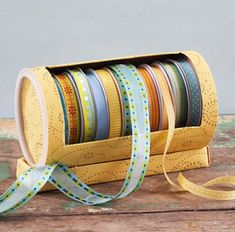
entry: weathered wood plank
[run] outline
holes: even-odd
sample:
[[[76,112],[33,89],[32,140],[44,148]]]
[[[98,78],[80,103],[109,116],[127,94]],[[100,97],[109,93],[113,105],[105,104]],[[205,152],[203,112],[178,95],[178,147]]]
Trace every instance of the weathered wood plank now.
[[[0,119],[0,140],[15,139],[17,139],[17,135],[15,127],[15,123],[14,119]]]
[[[76,203],[69,200],[58,192],[43,193],[39,194],[28,204],[23,208],[13,214],[23,219],[23,217],[41,217],[75,215],[88,215],[111,214],[152,213],[159,213],[175,211],[194,210],[230,210],[235,209],[235,201],[223,201],[223,202],[208,200],[198,197],[188,193],[178,193],[173,190],[162,175],[159,175],[146,178],[141,189],[127,198],[103,205],[90,207],[80,206]],[[234,139],[235,131],[235,116],[224,116],[220,118],[220,123],[214,139],[211,144],[212,162],[211,166],[207,168],[195,170],[185,171],[185,175],[193,181],[197,183],[201,183],[215,177],[222,175],[235,175],[235,143]],[[13,121],[8,121],[6,127],[4,120],[0,120],[0,128],[6,128],[0,130],[0,192],[2,193],[15,179],[16,158],[21,156],[19,145],[14,134],[14,130],[7,132],[7,127],[13,125]],[[97,185],[96,189],[104,192],[115,193],[120,189],[122,181]],[[173,179],[177,174],[169,174]]]
[[[234,211],[221,211],[207,212],[204,211],[200,212],[184,212],[158,213],[128,214],[105,215],[83,216],[74,215],[69,217],[65,216],[43,217],[29,217],[25,216],[21,217],[14,217],[0,218],[0,227],[2,232],[15,231],[23,232],[27,230],[27,232],[40,232],[45,230],[48,231],[68,231],[72,232],[83,231],[94,231],[98,232],[109,231],[117,232],[122,231],[152,231],[173,232],[192,231],[197,232],[202,231],[225,232],[234,232],[235,224],[235,216]]]
[[[19,143],[17,140],[13,139],[1,139],[0,137],[0,157],[5,158],[3,157],[8,158],[15,159],[15,160],[22,156],[22,153],[20,148]]]

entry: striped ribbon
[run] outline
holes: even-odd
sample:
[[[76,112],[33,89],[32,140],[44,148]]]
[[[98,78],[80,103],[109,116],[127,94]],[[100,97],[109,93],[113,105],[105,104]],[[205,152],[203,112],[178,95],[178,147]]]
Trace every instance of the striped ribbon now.
[[[167,83],[166,79],[160,68],[156,63],[152,68],[154,72],[155,77],[160,86],[165,85],[163,84],[167,85],[167,87],[165,91],[167,91],[170,96],[171,94],[170,89],[168,84]],[[168,123],[166,107],[164,101],[163,103],[163,111],[162,115],[163,119],[162,129],[165,130],[168,128]],[[163,91],[161,91],[161,92],[163,96]],[[172,100],[172,97],[171,98]]]

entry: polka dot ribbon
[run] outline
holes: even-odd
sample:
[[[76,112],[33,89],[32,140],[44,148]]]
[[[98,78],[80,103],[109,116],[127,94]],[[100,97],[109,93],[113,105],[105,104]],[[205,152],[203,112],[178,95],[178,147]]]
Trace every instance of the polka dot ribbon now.
[[[66,165],[58,163],[29,169],[18,178],[13,184],[0,198],[0,214],[6,214],[13,211],[27,203],[32,197],[38,193],[40,189],[44,186],[46,182],[49,182],[66,195],[72,199],[82,204],[89,205],[101,204],[112,200],[126,196],[139,188],[143,180],[146,173],[149,160],[150,146],[150,135],[149,114],[147,93],[142,79],[133,65],[115,65],[110,67],[115,74],[115,77],[118,83],[124,87],[129,109],[133,134],[132,139],[132,150],[129,168],[121,190],[115,195],[109,195],[98,192],[81,181]]]
[[[95,108],[93,102],[92,95],[90,91],[89,84],[85,75],[81,69],[70,69],[72,70],[68,70],[68,75],[70,75],[75,83],[75,89],[78,96],[77,98],[79,101],[77,102],[80,102],[83,114],[82,127],[84,128],[83,131],[84,131],[81,137],[80,141],[82,142],[86,142],[94,140],[95,131],[96,129]]]

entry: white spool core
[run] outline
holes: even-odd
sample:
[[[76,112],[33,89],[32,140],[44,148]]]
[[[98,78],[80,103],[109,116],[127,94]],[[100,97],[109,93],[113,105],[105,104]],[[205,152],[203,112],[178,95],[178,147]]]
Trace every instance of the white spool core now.
[[[29,70],[25,69],[23,69],[19,74],[17,79],[15,93],[15,114],[16,128],[19,140],[20,145],[25,159],[30,166],[40,166],[45,164],[46,162],[48,147],[48,119],[47,115],[46,104],[41,86],[37,79],[38,78],[32,74]],[[35,162],[32,155],[30,153],[26,140],[24,130],[23,120],[22,107],[21,97],[23,84],[25,78],[29,80],[32,84],[35,89],[39,102],[42,119],[43,125],[43,139],[42,150],[40,158],[38,162],[36,164]]]

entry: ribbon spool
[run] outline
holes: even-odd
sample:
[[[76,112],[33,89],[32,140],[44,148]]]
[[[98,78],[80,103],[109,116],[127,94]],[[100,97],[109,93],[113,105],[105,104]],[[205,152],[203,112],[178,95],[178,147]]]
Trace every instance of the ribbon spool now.
[[[73,81],[75,90],[80,108],[82,122],[81,123],[81,128],[82,128],[79,142],[86,142],[91,141],[95,139],[96,123],[95,112],[95,108],[94,103],[92,99],[92,95],[89,84],[85,75],[80,69],[73,69],[67,71],[69,77],[71,77]]]
[[[151,68],[147,65],[145,64],[138,67],[138,71],[139,71],[141,75],[144,80],[147,90],[149,100],[150,122],[151,127],[151,131],[155,131],[163,129],[162,128],[162,117],[159,116],[162,114],[162,107],[163,109],[161,98],[161,92],[155,77],[153,75],[151,71]]]
[[[107,139],[109,135],[109,127],[110,117],[108,107],[108,103],[104,88],[103,87],[99,80],[99,78],[94,70],[91,69],[86,72],[87,79],[89,83],[91,90],[93,94],[93,100],[95,105],[96,113],[96,125],[97,123],[96,129],[95,140],[98,140]]]
[[[119,90],[117,86],[118,85],[115,79],[115,78],[110,71],[111,70],[105,69],[99,69],[101,70],[96,70],[96,72],[98,76],[104,87],[105,91],[107,97],[110,121],[109,134],[108,138],[120,137],[122,134],[122,107],[121,98]]]
[[[78,107],[78,103],[77,96],[76,96],[74,88],[71,81],[64,72],[63,74],[57,75],[55,77],[60,86],[61,89],[64,97],[65,107],[66,112],[67,110],[68,119],[68,123],[69,131],[64,133],[69,135],[67,139],[69,142],[69,144],[77,143],[80,139],[80,131],[81,123],[80,116],[81,118],[80,112],[80,108]]]

